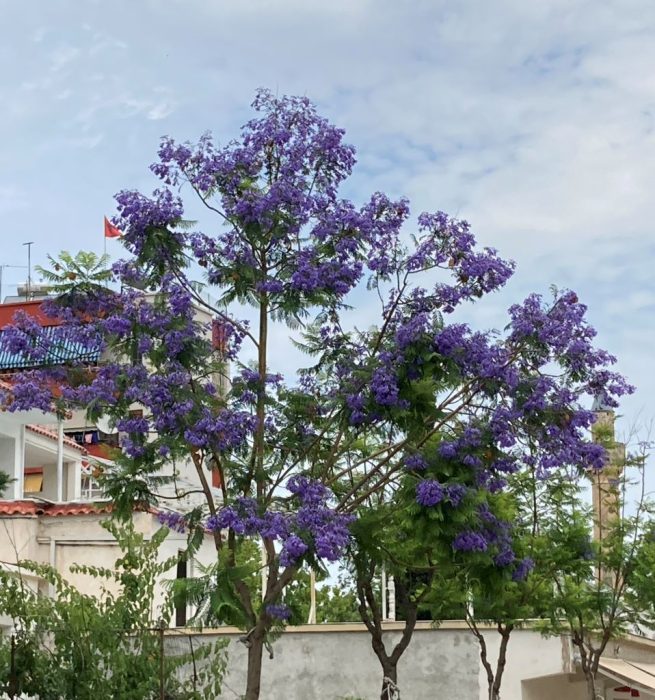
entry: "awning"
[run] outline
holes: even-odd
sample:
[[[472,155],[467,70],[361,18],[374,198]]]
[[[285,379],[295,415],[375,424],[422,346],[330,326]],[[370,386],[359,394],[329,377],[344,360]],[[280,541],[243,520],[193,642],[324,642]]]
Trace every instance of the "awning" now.
[[[622,659],[617,659],[601,658],[598,669],[602,674],[614,680],[636,689],[650,697],[655,697],[655,664],[629,661]]]

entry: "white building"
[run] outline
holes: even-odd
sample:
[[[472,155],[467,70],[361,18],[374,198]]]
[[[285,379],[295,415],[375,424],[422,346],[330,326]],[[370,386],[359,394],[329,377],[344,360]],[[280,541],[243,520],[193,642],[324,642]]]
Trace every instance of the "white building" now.
[[[97,581],[81,574],[72,574],[69,569],[73,563],[112,568],[121,552],[110,533],[99,524],[109,515],[111,507],[94,486],[93,473],[104,461],[90,455],[87,449],[65,435],[63,423],[54,415],[35,411],[10,413],[0,411],[0,469],[13,479],[0,502],[0,564],[6,570],[19,574],[18,565],[21,559],[50,564],[82,592],[92,594],[97,591]],[[172,570],[169,578],[193,576],[198,563],[207,565],[216,560],[213,539],[208,536],[195,557]],[[158,510],[134,512],[133,519],[137,530],[148,537],[160,527]],[[161,560],[170,558],[186,548],[186,535],[171,531],[159,552]],[[47,583],[32,575],[26,575],[27,584],[46,595],[50,593]],[[175,623],[183,625],[190,611],[177,610]],[[163,580],[156,593],[155,608],[164,590]]]

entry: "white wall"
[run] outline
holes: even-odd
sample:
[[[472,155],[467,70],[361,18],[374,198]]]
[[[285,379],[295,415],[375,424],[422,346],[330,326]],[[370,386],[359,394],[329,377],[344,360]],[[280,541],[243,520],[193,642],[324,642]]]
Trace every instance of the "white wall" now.
[[[349,697],[365,700],[379,700],[382,678],[380,665],[371,648],[370,636],[362,624],[330,625],[310,625],[287,629],[273,644],[274,659],[265,654],[262,679],[262,697],[268,700],[340,700]],[[479,672],[479,649],[476,640],[463,623],[452,622],[435,629],[428,623],[419,623],[409,647],[399,662],[398,683],[402,698],[408,700],[487,700],[487,683]],[[521,679],[544,675],[550,669],[561,675],[564,662],[560,638],[553,639],[544,645],[539,635],[530,631],[516,630],[513,650],[509,651],[506,681],[501,689],[501,700],[584,700],[584,694],[578,695],[556,676],[554,685],[530,685],[531,696],[522,695]],[[235,700],[245,688],[246,648],[238,639],[242,634],[225,629],[205,633],[194,641],[214,641],[217,636],[228,639],[228,671],[220,700]],[[401,625],[397,623],[385,623],[389,645],[397,639]],[[556,694],[537,694],[545,688],[555,688]]]
[[[42,546],[38,543],[37,538],[39,527],[39,520],[37,516],[13,516],[0,518],[0,561],[8,563],[16,563],[17,559],[26,560],[44,561],[43,557],[47,555]]]

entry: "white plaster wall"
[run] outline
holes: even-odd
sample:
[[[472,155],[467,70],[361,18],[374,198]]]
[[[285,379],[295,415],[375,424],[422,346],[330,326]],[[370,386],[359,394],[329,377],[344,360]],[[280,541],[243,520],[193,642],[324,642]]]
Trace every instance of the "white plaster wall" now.
[[[361,700],[379,700],[382,680],[381,667],[371,648],[370,637],[361,625],[319,625],[290,629],[273,643],[274,659],[264,656],[261,697],[267,700],[341,700],[346,697]],[[472,637],[464,630],[421,630],[415,632],[410,648],[400,660],[398,681],[402,698],[409,700],[477,700],[479,695],[476,648]],[[246,647],[237,640],[240,635],[229,635],[228,670],[219,700],[236,700],[245,688]],[[398,637],[399,631],[388,634],[390,642]],[[214,640],[210,634],[202,639]]]
[[[271,700],[341,700],[348,697],[364,700],[378,700],[382,681],[380,665],[371,648],[370,637],[362,624],[318,625],[289,628],[273,643],[274,659],[264,657],[262,683],[262,697]],[[486,679],[480,674],[479,647],[474,637],[462,623],[453,622],[434,630],[429,623],[419,623],[408,649],[400,660],[398,671],[398,682],[402,698],[409,700],[488,700]],[[517,629],[501,693],[502,700],[584,700],[584,685],[572,684],[562,671],[563,659],[560,639],[542,640],[539,634]],[[214,641],[218,636],[229,640],[228,657],[228,670],[220,700],[235,700],[245,688],[246,647],[238,641],[241,634],[226,630],[206,633],[193,641]],[[398,638],[400,624],[386,623],[388,647]],[[522,680],[551,673],[560,674],[546,679],[522,684]],[[490,642],[490,654],[494,654],[494,642]]]
[[[40,466],[43,470],[43,483],[41,492],[34,494],[29,494],[30,497],[35,496],[53,502],[57,501],[57,471],[56,464],[40,465],[36,465],[28,464],[27,467]]]
[[[37,516],[27,516],[21,517],[13,516],[0,518],[0,560],[12,564],[16,563],[18,559],[25,560],[43,561],[43,549],[38,543],[37,538],[39,523]]]

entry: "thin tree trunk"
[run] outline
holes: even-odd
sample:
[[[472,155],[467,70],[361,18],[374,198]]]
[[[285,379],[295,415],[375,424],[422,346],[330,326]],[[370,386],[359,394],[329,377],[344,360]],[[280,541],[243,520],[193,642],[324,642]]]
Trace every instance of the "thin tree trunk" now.
[[[256,407],[257,425],[254,435],[254,440],[252,458],[252,472],[250,476],[255,482],[257,498],[260,502],[264,496],[266,484],[266,478],[264,472],[265,442],[264,444],[265,417],[267,354],[268,317],[268,303],[267,296],[264,292],[260,297],[259,318],[258,353],[258,364],[259,382]],[[263,652],[266,630],[265,623],[260,617],[249,639],[246,693],[243,700],[259,700],[261,688],[261,679]],[[271,587],[277,574],[271,567],[275,554],[271,544],[270,548],[266,546],[268,571],[266,590],[261,592],[264,603],[269,596]],[[262,272],[266,273],[266,259],[263,253],[261,261]]]
[[[501,641],[497,660],[495,676],[492,684],[490,688],[490,700],[499,700],[500,696],[500,689],[507,659],[507,649],[509,642],[511,633],[513,629],[513,624],[508,624],[504,627],[499,623],[497,627],[498,631],[501,636]]]
[[[383,678],[381,694],[381,700],[395,700],[397,696],[397,662],[390,662],[383,665]]]
[[[397,684],[397,665],[400,658],[410,643],[417,619],[418,602],[412,601],[405,586],[401,580],[396,580],[396,592],[399,602],[399,608],[405,616],[405,622],[401,638],[394,648],[391,654],[388,654],[382,638],[383,633],[382,624],[384,612],[379,606],[375,597],[371,584],[374,572],[374,566],[367,572],[357,571],[356,584],[359,602],[358,609],[362,620],[370,633],[372,647],[382,667],[383,675],[381,694],[381,700],[395,700],[400,696]]]
[[[578,648],[580,655],[582,671],[585,677],[588,700],[598,700],[595,681],[595,677],[598,667],[599,660],[609,638],[609,634],[604,634],[600,648],[595,648],[589,643],[589,649],[585,646],[584,635],[575,630],[572,637],[573,644]]]
[[[247,673],[246,693],[243,700],[259,700],[261,688],[261,676],[265,633],[264,629],[258,624],[249,638]]]

